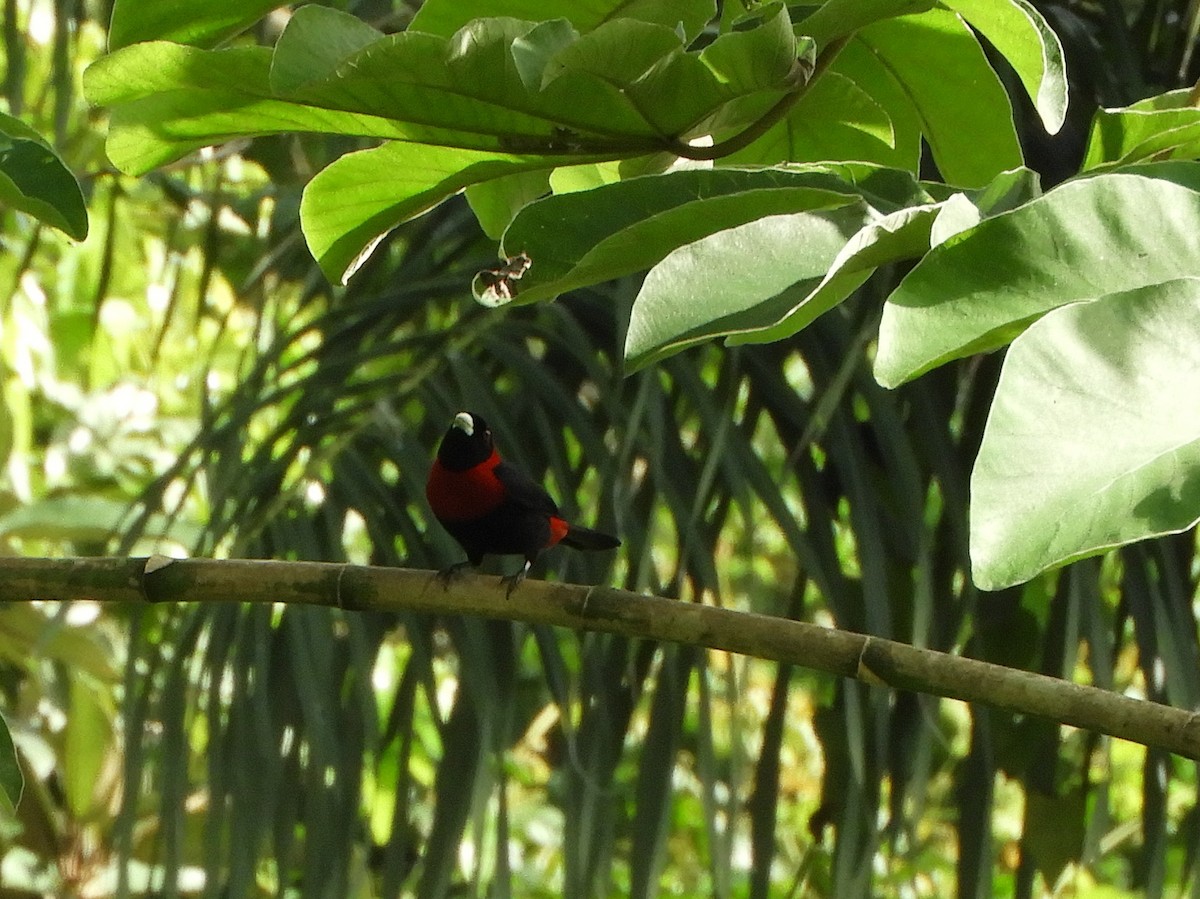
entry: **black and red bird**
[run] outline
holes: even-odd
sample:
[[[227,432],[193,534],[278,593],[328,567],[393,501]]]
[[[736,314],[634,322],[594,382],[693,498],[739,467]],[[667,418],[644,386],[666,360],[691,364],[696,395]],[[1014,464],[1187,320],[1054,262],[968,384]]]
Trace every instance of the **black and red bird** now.
[[[523,554],[526,564],[517,572],[504,578],[508,595],[520,584],[541,552],[558,544],[582,550],[609,550],[621,544],[615,537],[567,522],[546,490],[523,472],[499,458],[488,424],[478,414],[459,412],[443,439],[427,480],[426,496],[436,518],[466,552],[468,559],[441,572],[447,579],[463,567],[480,565],[484,555]]]

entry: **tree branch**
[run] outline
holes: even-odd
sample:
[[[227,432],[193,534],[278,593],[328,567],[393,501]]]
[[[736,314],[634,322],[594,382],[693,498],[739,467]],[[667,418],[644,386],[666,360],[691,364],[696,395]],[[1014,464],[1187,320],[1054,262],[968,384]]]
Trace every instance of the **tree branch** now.
[[[695,645],[789,663],[882,686],[928,693],[1041,717],[1200,759],[1200,714],[1038,674],[809,623],[636,594],[611,588],[528,581],[507,601],[495,578],[479,576],[458,579],[445,591],[431,572],[329,563],[154,558],[0,559],[0,581],[6,601],[53,600],[90,600],[100,602],[235,602],[322,605],[353,611],[402,611],[485,616]]]

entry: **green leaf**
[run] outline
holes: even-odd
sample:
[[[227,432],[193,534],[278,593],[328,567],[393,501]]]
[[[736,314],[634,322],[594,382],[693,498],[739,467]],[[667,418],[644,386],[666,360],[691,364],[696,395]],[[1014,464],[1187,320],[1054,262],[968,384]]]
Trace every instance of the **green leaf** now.
[[[879,220],[871,222],[854,234],[837,253],[821,281],[807,291],[795,291],[790,294],[790,302],[782,309],[768,298],[752,321],[748,317],[741,332],[730,335],[729,344],[772,342],[794,334],[850,295],[880,266],[903,259],[918,258],[930,248],[935,227],[943,221],[946,211],[961,202],[971,209],[978,220],[978,211],[959,193],[944,203],[912,207],[892,213]]]
[[[733,129],[755,120],[777,102],[784,93],[795,89],[797,47],[786,6],[778,3],[750,29],[721,35],[697,54],[678,52],[667,57],[644,77],[628,85],[625,92],[657,133],[665,136]]]
[[[511,51],[518,74],[527,91],[540,90],[553,76],[547,78],[547,70],[552,59],[561,51],[569,47],[578,40],[579,34],[566,19],[554,19],[540,23],[525,35],[513,41]],[[554,74],[560,72],[562,68],[557,68]]]
[[[108,640],[93,628],[67,626],[64,622],[48,619],[44,613],[27,603],[12,605],[0,619],[0,658],[16,666],[27,664],[31,656],[55,661],[72,670],[86,673],[98,681],[114,683],[121,677]]]
[[[473,21],[449,40],[411,31],[387,37],[366,47],[327,78],[313,82],[291,96],[296,101],[310,105],[437,127],[446,133],[443,140],[426,142],[480,149],[520,150],[518,142],[550,143],[563,129],[609,139],[657,137],[635,106],[615,87],[590,74],[564,73],[541,89],[530,89],[523,81],[513,55],[513,43],[524,40],[539,27],[537,23],[505,18]],[[286,31],[275,52],[282,53],[288,48]]]
[[[0,536],[17,536],[30,540],[94,542],[111,539],[119,530],[129,511],[128,503],[97,496],[77,494],[53,496],[16,508],[0,517]],[[197,536],[197,530],[191,523],[164,516],[154,516],[148,532],[153,536],[175,540],[184,545],[191,545]]]
[[[786,4],[779,3],[767,8],[754,27],[722,34],[700,52],[699,60],[713,72],[720,84],[730,86],[736,91],[749,93],[760,86],[781,83],[790,77],[797,57],[797,44]]]
[[[366,47],[384,38],[383,34],[358,18],[333,8],[312,4],[301,7],[291,16],[276,46],[272,59],[269,80],[271,90],[279,95],[297,91],[306,84],[333,76],[338,66]]]
[[[582,35],[574,42],[563,47],[548,61],[543,78],[548,81],[565,71],[589,74],[605,80],[622,89],[633,84],[648,73],[653,67],[670,54],[680,52],[684,46],[679,34],[672,28],[631,19],[613,19]]]
[[[1002,346],[1052,308],[1193,274],[1195,259],[1200,258],[1200,194],[1169,181],[1136,175],[1106,174],[1069,182],[1012,211],[990,218],[930,251],[885,302],[874,374],[882,385],[893,387],[948,361]]]
[[[450,39],[412,31],[376,39],[372,31],[329,9],[296,15],[273,51],[258,46],[213,52],[161,42],[133,45],[99,60],[85,72],[85,91],[92,102],[114,109],[107,149],[116,166],[139,174],[201,147],[237,138],[298,130],[394,139],[496,153],[578,154],[577,163],[658,153],[679,130],[715,116],[734,124],[765,109],[791,84],[781,62],[794,45],[783,8],[730,45],[716,43],[698,53],[684,53],[676,35],[669,51],[661,28],[630,19],[617,19],[605,25],[607,43],[643,44],[636,54],[570,53],[569,31],[554,25],[552,41],[545,25],[505,18],[473,21]],[[653,30],[650,54],[640,38]],[[745,67],[749,53],[766,61]],[[740,49],[714,53],[717,45]],[[651,54],[665,52],[655,65]]]
[[[344,283],[368,257],[380,239],[400,223],[421,214],[469,185],[515,174],[545,170],[557,163],[554,157],[512,155],[394,142],[371,149],[343,155],[315,176],[305,188],[300,209],[302,228],[311,253],[331,282]]]
[[[481,143],[481,135],[503,140],[501,147],[514,152],[565,140],[587,147],[590,141],[622,142],[622,148],[649,151],[661,148],[662,140],[750,95],[760,107],[773,103],[781,90],[789,87],[790,58],[784,68],[778,58],[795,49],[790,31],[779,24],[787,18],[782,9],[774,16],[739,37],[742,54],[727,53],[720,66],[705,57],[720,41],[698,53],[684,53],[676,35],[675,49],[643,76],[627,81],[635,69],[650,61],[647,51],[601,57],[590,51],[574,54],[566,32],[557,26],[552,39],[546,26],[513,18],[475,20],[449,39],[409,31],[375,43],[347,62],[335,75],[296,94],[295,99],[311,105],[434,125],[463,133],[450,144],[489,149],[496,143]],[[653,31],[653,53],[666,48],[661,29],[623,18],[605,25],[605,41],[637,45],[648,31]],[[744,69],[731,68],[750,52],[767,58],[767,63]],[[546,61],[539,78],[540,57],[520,48],[538,45]]]
[[[284,5],[276,0],[114,0],[108,38],[110,51],[136,43],[161,39],[203,47],[211,47],[243,30],[274,8]]]
[[[1014,209],[1042,195],[1039,174],[1027,168],[1023,167],[1001,173],[985,187],[964,192],[974,206],[986,215],[994,215]]]
[[[1062,47],[1057,36],[1036,8],[1026,0],[947,0],[947,5],[960,14],[1006,58],[1016,72],[1038,112],[1046,131],[1051,134],[1057,133],[1064,122],[1068,101],[1068,86]]]
[[[745,224],[726,229],[675,250],[649,272],[633,305],[626,337],[625,356],[627,370],[637,369],[683,348],[711,338],[759,327],[765,316],[775,322],[805,294],[818,285],[843,246],[867,219],[867,207],[859,200],[834,209],[760,217]]]
[[[103,798],[97,795],[97,788],[113,737],[112,713],[105,703],[103,693],[106,689],[77,674],[70,678],[69,706],[67,710],[62,763],[63,786],[69,808],[76,819],[86,821],[97,812],[97,803]]]
[[[99,59],[84,72],[84,91],[91,103],[113,107],[106,149],[115,167],[134,176],[180,158],[197,149],[241,136],[306,131],[412,139],[440,136],[436,130],[373,117],[312,108],[271,97],[270,82],[271,50],[255,47],[211,52],[169,43],[153,42],[134,45]]]
[[[11,734],[6,721],[0,715],[0,806],[10,815],[15,814],[23,792],[24,780]]]
[[[773,164],[781,162],[809,162],[854,160],[887,164],[894,161],[895,139],[891,120],[886,110],[852,80],[834,71],[825,73],[784,118],[746,148],[722,160],[722,164]]]
[[[487,236],[498,241],[517,213],[530,203],[547,194],[550,189],[550,175],[543,167],[532,171],[519,173],[468,186],[465,193],[472,210]]]
[[[834,40],[852,35],[871,23],[889,18],[921,13],[931,9],[936,5],[936,0],[826,0],[808,17],[799,22],[796,27],[797,33],[812,37],[820,49]]]
[[[761,216],[841,206],[857,202],[863,189],[833,169],[801,168],[790,170],[691,169],[623,181],[591,189],[545,198],[520,211],[502,240],[502,255],[513,259],[523,253],[532,263],[519,284],[518,302],[550,298],[576,288],[647,269],[665,257],[671,250],[723,229],[750,222]],[[498,304],[506,299],[485,293],[477,283],[476,296],[484,302]],[[875,173],[865,167],[858,170],[867,182],[873,182]]]
[[[78,240],[84,239],[88,232],[87,212],[82,192],[76,179],[44,140],[31,128],[16,118],[0,113],[0,205],[23,211]]]
[[[800,283],[777,295],[759,295],[757,305],[747,305],[731,320],[727,310],[713,304],[708,311],[723,326],[718,333],[728,334],[728,344],[761,343],[783,339],[795,333],[846,298],[881,265],[922,256],[932,246],[979,222],[982,217],[1030,188],[1027,169],[1001,175],[994,184],[979,192],[974,202],[962,194],[954,194],[942,202],[907,206],[866,224],[841,247],[818,283]],[[684,271],[677,267],[670,275],[682,284],[709,279],[714,293],[721,290],[730,264],[698,255],[693,257],[696,264],[709,266],[708,271]],[[694,342],[691,338],[701,339],[694,319],[685,323],[690,334],[670,334],[673,322],[661,327],[650,325],[659,344],[651,347],[651,358],[658,358]],[[665,303],[662,310],[640,305],[653,299],[643,292],[635,303],[630,325],[642,315],[660,316],[679,300],[665,291],[653,300]],[[628,364],[645,365],[640,358]],[[732,277],[741,278],[734,269]]]
[[[492,16],[506,16],[535,21],[557,18],[567,19],[580,32],[588,32],[611,20],[632,19],[662,25],[672,30],[682,25],[685,40],[689,43],[696,38],[716,12],[714,0],[600,0],[581,4],[573,0],[426,0],[412,20],[410,30],[450,37],[473,19]]]
[[[1181,89],[1145,99],[1124,108],[1099,110],[1094,117],[1081,170],[1087,170],[1106,165],[1138,162],[1165,155],[1181,158],[1196,158],[1200,153],[1200,110],[1190,104],[1190,89]]]
[[[1022,166],[1022,158],[1013,123],[1011,105],[994,70],[990,66],[976,38],[956,14],[939,8],[919,15],[883,20],[867,27],[857,35],[890,71],[915,110],[937,167],[947,183],[962,187],[981,187],[1002,171]]]
[[[863,41],[856,40],[848,43],[834,62],[827,75],[836,74],[847,78],[868,95],[887,114],[891,134],[890,151],[877,141],[864,140],[864,134],[845,135],[851,144],[850,150],[860,148],[871,153],[877,163],[915,173],[919,170],[922,143],[921,122],[910,96],[895,74]],[[814,94],[820,88],[819,84],[813,90]]]
[[[974,581],[983,589],[998,589],[1028,580],[1042,570],[1137,540],[1187,530],[1200,520],[1200,358],[1200,278],[1183,278],[1107,295],[1050,312],[1015,340],[1007,354],[971,481],[970,539]]]

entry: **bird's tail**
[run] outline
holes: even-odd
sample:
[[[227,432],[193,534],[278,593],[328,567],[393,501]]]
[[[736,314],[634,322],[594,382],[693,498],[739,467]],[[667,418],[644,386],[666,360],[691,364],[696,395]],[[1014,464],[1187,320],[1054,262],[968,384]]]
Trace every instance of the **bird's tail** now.
[[[615,537],[585,527],[571,524],[568,529],[566,535],[561,538],[560,543],[579,550],[594,551],[613,549],[621,545],[620,541]]]

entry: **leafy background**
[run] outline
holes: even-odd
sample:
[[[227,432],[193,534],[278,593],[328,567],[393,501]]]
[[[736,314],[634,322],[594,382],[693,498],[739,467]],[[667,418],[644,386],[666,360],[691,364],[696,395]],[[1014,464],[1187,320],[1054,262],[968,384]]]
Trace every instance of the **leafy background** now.
[[[4,14],[6,110],[45,137],[80,177],[92,225],[79,244],[9,208],[2,211],[6,302],[0,311],[4,473],[0,535],[11,555],[168,551],[437,567],[458,557],[421,502],[430,452],[454,411],[472,407],[488,417],[506,454],[541,475],[570,509],[620,531],[626,546],[610,572],[571,554],[549,557],[547,574],[834,624],[1195,707],[1200,695],[1195,621],[1195,535],[1147,542],[996,593],[978,593],[968,577],[967,481],[1000,374],[995,355],[954,362],[890,392],[877,385],[870,366],[881,301],[904,272],[888,266],[847,301],[786,342],[722,349],[705,341],[624,378],[621,358],[639,275],[573,291],[556,303],[488,310],[471,300],[471,276],[495,264],[495,246],[460,199],[392,231],[345,288],[333,288],[313,263],[299,229],[302,186],[355,143],[332,135],[269,135],[187,158],[138,179],[116,172],[101,147],[105,123],[80,97],[81,71],[105,49],[108,6],[12,1]],[[803,895],[1144,895],[1200,891],[1194,763],[1048,724],[711,652],[450,616],[389,618],[315,609],[168,608],[107,610],[79,602],[67,607],[11,605],[0,611],[3,705],[26,776],[26,793],[5,824],[4,888],[20,894],[427,895]],[[1052,184],[1078,169],[1092,113],[1186,84],[1194,17],[1171,5],[1042,5],[1067,54],[1073,99],[1061,134],[1049,139],[1011,71],[996,63],[1015,105],[1026,162]],[[213,4],[212,43],[256,22],[245,43],[273,43],[283,24],[263,5]],[[347,10],[385,33],[405,27],[412,9],[367,1]],[[109,36],[113,48],[141,39],[128,29]]]

